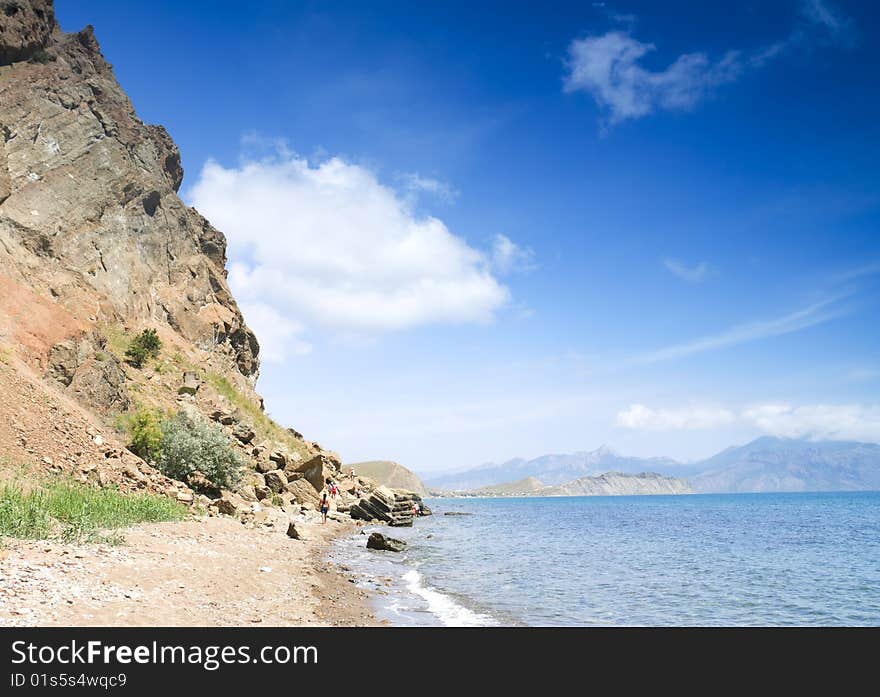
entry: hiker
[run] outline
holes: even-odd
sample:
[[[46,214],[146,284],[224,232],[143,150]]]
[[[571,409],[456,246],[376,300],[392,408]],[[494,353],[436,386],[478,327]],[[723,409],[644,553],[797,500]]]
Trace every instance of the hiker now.
[[[412,505],[412,514],[414,517],[419,515],[420,513],[418,504],[414,501]]]
[[[326,490],[322,494],[322,498],[320,504],[320,511],[322,515],[322,523],[325,524],[327,519],[327,515],[329,510],[329,501],[328,496]]]

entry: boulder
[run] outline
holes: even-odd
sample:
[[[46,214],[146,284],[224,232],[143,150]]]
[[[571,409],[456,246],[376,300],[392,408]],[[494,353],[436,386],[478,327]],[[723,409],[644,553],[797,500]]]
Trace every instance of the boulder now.
[[[279,493],[286,489],[288,485],[288,481],[283,471],[279,470],[275,470],[267,473],[265,475],[266,486],[274,493]]]
[[[197,374],[191,371],[185,371],[183,377],[183,383],[177,390],[178,394],[185,394],[195,396],[201,386],[201,382],[198,377]]]
[[[305,479],[297,479],[289,481],[287,489],[294,497],[297,502],[304,508],[308,505],[312,507],[312,509],[316,509],[320,501],[318,493]]]
[[[222,514],[233,516],[239,511],[239,507],[233,499],[228,497],[224,497],[217,500],[216,504],[218,512]]]
[[[195,491],[213,498],[221,497],[221,490],[219,486],[212,482],[202,473],[198,471],[194,471],[186,476],[186,483]]]
[[[300,474],[316,491],[321,491],[324,487],[326,479],[333,474],[332,462],[322,454],[319,454],[304,462],[293,464],[290,471]]]
[[[384,536],[383,534],[376,532],[372,532],[367,541],[366,548],[371,549],[384,551],[403,552],[407,545],[404,541]]]
[[[125,383],[125,374],[119,360],[111,353],[105,350],[106,339],[97,333],[81,335],[77,340],[69,339],[54,345],[48,354],[46,377],[56,381],[78,400],[104,414],[127,410],[131,403]]]
[[[269,453],[269,458],[270,462],[275,463],[278,469],[283,469],[287,466],[289,457],[288,453],[281,449],[275,449]]]
[[[249,502],[253,502],[258,500],[255,489],[252,485],[246,484],[242,484],[236,489],[236,493],[241,496],[244,500]]]
[[[277,469],[277,463],[269,460],[265,460],[259,459],[256,464],[256,468],[258,472],[264,474]]]
[[[254,439],[255,433],[252,429],[243,424],[238,424],[233,429],[232,435],[243,444],[248,444]]]
[[[258,486],[260,485],[254,487],[255,495],[257,500],[261,501],[271,496],[271,490],[266,486]]]
[[[234,425],[237,421],[237,419],[233,413],[225,409],[217,409],[210,414],[211,419],[223,425]]]

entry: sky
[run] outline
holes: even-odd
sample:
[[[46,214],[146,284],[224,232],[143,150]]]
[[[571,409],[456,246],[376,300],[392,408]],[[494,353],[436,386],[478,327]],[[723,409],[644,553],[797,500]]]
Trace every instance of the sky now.
[[[341,454],[345,461],[391,458],[423,474],[506,460],[609,446],[624,454],[694,460],[763,435],[880,442],[880,9],[873,3],[836,0],[761,2],[440,2],[133,2],[56,0],[57,15],[65,32],[93,24],[103,51],[144,122],[164,124],[180,148],[186,173],[180,194],[228,236],[230,285],[263,349],[259,390],[272,417]]]

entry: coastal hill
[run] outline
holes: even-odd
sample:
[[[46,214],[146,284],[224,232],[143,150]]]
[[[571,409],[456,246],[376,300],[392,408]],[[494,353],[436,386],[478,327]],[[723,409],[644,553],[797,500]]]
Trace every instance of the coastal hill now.
[[[583,477],[594,477],[610,472],[629,474],[648,472],[684,480],[698,493],[864,490],[880,490],[880,444],[843,441],[815,441],[804,439],[762,437],[744,445],[731,447],[707,459],[689,463],[680,463],[668,458],[641,458],[621,456],[604,446],[595,451],[548,455],[528,460],[516,459],[500,464],[490,464],[428,479],[426,483],[431,490],[501,492],[508,488],[520,489],[520,482],[531,478],[555,487]]]
[[[547,486],[532,477],[517,481],[485,487],[470,491],[444,492],[448,495],[461,496],[494,497],[515,496],[519,497],[582,496],[647,495],[670,494],[690,494],[695,492],[687,481],[679,478],[667,477],[654,473],[625,474],[616,472],[610,472],[594,477],[583,477],[561,485]]]
[[[383,486],[411,491],[423,496],[427,494],[427,490],[421,479],[413,472],[398,463],[390,461],[366,461],[349,464],[343,468],[343,472],[349,472],[353,469],[357,475],[366,477]]]

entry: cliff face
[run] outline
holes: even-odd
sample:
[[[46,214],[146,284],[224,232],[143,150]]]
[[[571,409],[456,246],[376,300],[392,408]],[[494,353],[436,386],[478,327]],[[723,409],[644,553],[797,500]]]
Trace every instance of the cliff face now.
[[[226,282],[226,241],[222,233],[176,195],[183,177],[179,151],[163,127],[142,123],[105,60],[90,26],[72,35],[59,31],[50,0],[0,0],[0,416],[0,480],[19,464],[35,474],[48,470],[84,481],[157,490],[192,503],[194,488],[210,511],[255,513],[260,506],[314,504],[326,477],[339,475],[339,457],[269,419],[254,388],[258,373],[258,342],[244,321]],[[213,422],[248,469],[232,492],[222,491],[190,472],[185,481],[171,481],[128,450],[125,426],[136,415],[177,412]],[[133,338],[147,328],[156,332],[162,349],[146,363],[125,361]]]
[[[155,326],[210,354],[221,369],[227,365],[253,384],[258,372],[258,343],[245,323],[225,281],[225,237],[176,195],[183,176],[178,149],[163,127],[141,123],[101,52],[90,26],[77,34],[64,34],[57,27],[50,2],[42,0],[8,0],[0,12],[0,283],[0,331],[26,349],[28,358],[42,365],[55,343],[101,325]]]

